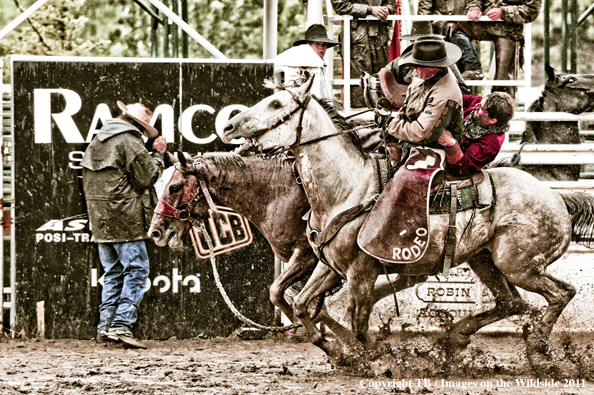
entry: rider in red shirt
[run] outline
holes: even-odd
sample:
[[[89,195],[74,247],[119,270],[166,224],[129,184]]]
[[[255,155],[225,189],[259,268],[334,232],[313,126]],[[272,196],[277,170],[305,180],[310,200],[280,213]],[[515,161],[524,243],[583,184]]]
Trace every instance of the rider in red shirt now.
[[[505,134],[509,129],[509,122],[514,116],[515,103],[509,94],[502,92],[494,92],[484,97],[473,95],[463,95],[464,120],[463,139],[460,145],[446,129],[438,142],[445,147],[447,160],[449,169],[456,175],[466,175],[480,171],[485,165],[493,161],[498,154],[505,139]]]

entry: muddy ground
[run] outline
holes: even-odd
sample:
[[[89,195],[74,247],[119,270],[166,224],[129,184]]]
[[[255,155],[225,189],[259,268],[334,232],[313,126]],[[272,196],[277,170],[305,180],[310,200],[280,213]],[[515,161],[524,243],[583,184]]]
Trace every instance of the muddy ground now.
[[[551,351],[564,377],[553,380],[535,376],[529,368],[524,352],[523,340],[519,334],[494,335],[480,334],[473,336],[471,346],[454,361],[441,361],[436,343],[440,335],[398,332],[377,345],[381,353],[374,366],[381,375],[373,377],[344,367],[334,367],[314,345],[283,337],[247,341],[236,339],[146,341],[147,350],[131,350],[115,344],[99,344],[91,340],[24,340],[4,339],[0,344],[0,394],[284,394],[383,394],[408,393],[505,395],[510,394],[594,394],[594,355],[592,334],[553,334]]]

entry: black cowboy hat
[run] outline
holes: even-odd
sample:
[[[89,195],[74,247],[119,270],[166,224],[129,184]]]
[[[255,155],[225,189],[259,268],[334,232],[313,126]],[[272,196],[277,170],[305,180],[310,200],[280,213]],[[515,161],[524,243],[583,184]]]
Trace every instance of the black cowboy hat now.
[[[413,41],[418,39],[419,37],[424,36],[433,35],[437,37],[444,38],[444,36],[440,35],[434,35],[432,31],[432,23],[429,21],[412,21],[412,25],[410,34],[401,36],[398,39],[403,40]]]
[[[304,44],[308,44],[314,42],[319,42],[327,44],[328,48],[333,47],[339,44],[337,41],[332,40],[328,38],[327,31],[324,25],[318,24],[313,24],[306,30],[305,35],[305,39],[296,41],[292,45],[296,46]]]
[[[447,67],[455,63],[461,58],[462,52],[460,48],[454,44],[444,41],[443,38],[436,37],[435,35],[422,36],[417,39],[412,46],[412,51],[405,50],[399,59],[398,66],[407,65],[422,67],[436,67],[440,68]]]

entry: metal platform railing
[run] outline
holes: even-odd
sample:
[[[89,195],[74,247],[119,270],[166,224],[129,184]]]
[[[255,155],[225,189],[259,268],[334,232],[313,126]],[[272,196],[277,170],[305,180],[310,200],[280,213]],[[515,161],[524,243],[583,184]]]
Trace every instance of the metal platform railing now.
[[[348,15],[333,15],[328,11],[327,21],[329,26],[328,30],[330,38],[335,36],[335,25],[342,24],[343,28],[343,45],[342,49],[343,59],[342,63],[343,75],[343,79],[330,79],[332,86],[343,88],[343,105],[348,112],[351,108],[351,86],[360,84],[360,79],[353,79],[351,75],[350,59],[351,55],[351,31],[350,22],[355,18]],[[524,65],[524,78],[515,80],[493,80],[485,79],[481,80],[465,81],[468,86],[507,86],[530,87],[532,75],[531,62],[527,61]],[[466,15],[390,15],[387,20],[394,21],[398,20],[406,22],[405,26],[412,21],[469,21]],[[524,59],[532,59],[532,39],[531,24],[524,24],[524,31],[525,42],[524,53]],[[327,64],[333,65],[334,53],[333,48],[329,48],[326,54],[325,60]],[[479,22],[494,22],[485,16],[479,18]],[[358,20],[378,20],[376,17],[369,16]],[[331,5],[327,4],[327,11],[331,9]],[[403,34],[408,34],[404,32],[410,29],[403,29]]]

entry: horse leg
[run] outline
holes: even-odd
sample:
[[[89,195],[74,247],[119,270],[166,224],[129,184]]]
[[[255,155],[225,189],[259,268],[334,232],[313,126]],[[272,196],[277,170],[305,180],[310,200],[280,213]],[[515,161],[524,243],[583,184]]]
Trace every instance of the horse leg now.
[[[514,283],[525,290],[537,293],[543,296],[546,300],[548,305],[544,315],[529,331],[525,331],[525,340],[527,356],[532,367],[537,374],[551,374],[555,372],[556,367],[552,362],[547,354],[548,346],[547,342],[554,325],[564,309],[575,295],[577,290],[570,284],[558,279],[547,273],[531,273],[516,279],[511,279]]]
[[[491,292],[495,299],[495,306],[493,309],[480,313],[475,316],[471,314],[454,324],[450,330],[448,336],[448,342],[447,347],[449,355],[456,355],[467,347],[470,342],[470,336],[482,327],[513,315],[519,314],[526,310],[527,305],[523,300],[514,285],[512,285],[501,271],[494,263],[493,259],[490,252],[486,252],[468,261],[468,264],[481,281]]]
[[[426,275],[411,276],[399,274],[396,279],[392,281],[388,279],[375,285],[372,296],[374,305],[379,301],[385,298],[415,285],[426,281],[428,276]],[[343,319],[343,321],[351,323],[352,310],[351,306],[349,306]]]
[[[381,264],[372,262],[368,259],[364,259],[353,263],[349,269],[347,283],[349,292],[351,315],[351,323],[352,329],[357,339],[366,346],[370,345],[370,340],[368,332],[369,324],[369,318],[374,305],[374,301],[372,296],[376,279],[379,275],[381,270]]]
[[[309,256],[305,256],[304,252],[300,250],[296,250],[291,257],[285,269],[277,279],[272,284],[269,291],[271,302],[282,311],[291,322],[297,322],[297,318],[294,313],[292,306],[286,301],[284,296],[286,289],[294,283],[305,278],[307,276],[311,274],[317,262],[317,258],[311,252]]]
[[[340,276],[326,265],[322,263],[318,263],[306,285],[295,299],[294,306],[295,314],[304,326],[309,336],[309,341],[323,350],[328,355],[332,357],[338,358],[342,355],[340,342],[331,342],[326,339],[315,325],[313,321],[309,316],[307,307],[312,300],[318,296],[332,289],[337,282],[340,281]],[[355,339],[340,339],[352,344]]]

